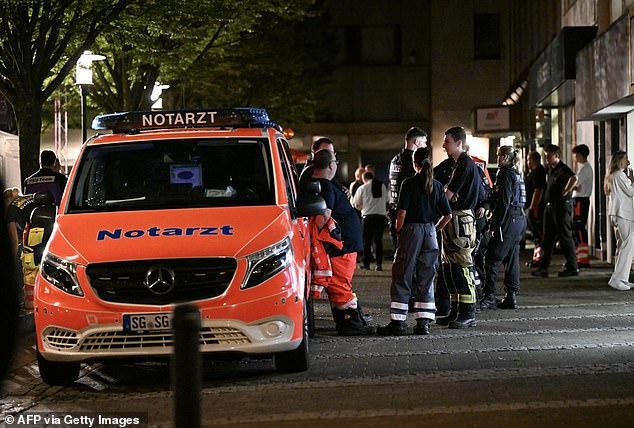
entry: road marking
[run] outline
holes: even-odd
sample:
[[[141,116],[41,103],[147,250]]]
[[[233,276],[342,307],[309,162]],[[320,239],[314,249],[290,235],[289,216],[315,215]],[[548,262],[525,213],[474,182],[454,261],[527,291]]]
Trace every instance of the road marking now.
[[[382,358],[413,357],[423,356],[446,355],[459,355],[506,352],[530,352],[553,351],[567,351],[578,350],[599,349],[634,348],[634,342],[624,342],[622,343],[603,343],[581,344],[559,345],[525,346],[493,347],[488,348],[468,349],[456,350],[452,349],[413,351],[391,352],[369,352],[341,353],[326,355],[323,354],[314,356],[314,360],[337,360],[341,359]]]
[[[337,420],[346,419],[367,420],[371,418],[390,417],[423,416],[427,415],[448,414],[458,415],[462,414],[545,409],[552,409],[589,408],[615,406],[629,406],[634,405],[634,397],[623,397],[625,398],[576,400],[543,401],[508,403],[490,403],[473,405],[431,406],[397,409],[392,408],[372,409],[346,409],[329,411],[325,410],[312,412],[304,411],[289,413],[281,413],[265,415],[246,415],[226,417],[214,417],[213,424],[238,424],[272,422],[286,422],[301,421],[305,422],[311,420]]]

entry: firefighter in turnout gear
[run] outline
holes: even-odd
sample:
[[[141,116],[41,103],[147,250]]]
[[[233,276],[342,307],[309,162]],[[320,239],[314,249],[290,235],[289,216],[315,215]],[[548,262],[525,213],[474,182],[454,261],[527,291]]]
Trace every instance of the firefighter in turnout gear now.
[[[451,210],[441,183],[433,179],[431,160],[431,151],[427,148],[418,148],[414,154],[413,164],[417,174],[403,182],[398,202],[398,211],[396,219],[396,229],[400,236],[397,246],[392,273],[390,316],[391,321],[387,326],[378,328],[377,333],[381,335],[405,335],[407,327],[406,321],[410,298],[414,300],[413,311],[417,324],[414,330],[414,334],[429,335],[429,323],[435,319],[434,280],[439,249],[436,234],[451,220]],[[441,217],[438,221],[438,212]]]
[[[497,175],[492,199],[493,209],[488,232],[490,239],[485,255],[485,278],[483,290],[484,296],[480,303],[481,309],[517,309],[516,294],[520,286],[520,243],[526,227],[526,220],[523,210],[526,200],[526,194],[523,180],[518,171],[519,155],[511,146],[502,146],[498,149],[497,160],[499,168]],[[504,282],[506,295],[501,303],[496,302],[495,294],[499,265],[505,262],[505,273]]]
[[[454,158],[456,164],[446,190],[446,196],[451,206],[453,218],[443,230],[443,263],[449,264],[449,268],[444,277],[445,284],[449,288],[451,300],[449,316],[436,319],[436,324],[445,325],[457,329],[475,326],[476,298],[475,284],[470,270],[473,263],[472,252],[475,247],[476,239],[474,208],[478,205],[481,183],[478,168],[465,151],[466,133],[463,127],[454,127],[446,130],[443,146],[448,155]]]

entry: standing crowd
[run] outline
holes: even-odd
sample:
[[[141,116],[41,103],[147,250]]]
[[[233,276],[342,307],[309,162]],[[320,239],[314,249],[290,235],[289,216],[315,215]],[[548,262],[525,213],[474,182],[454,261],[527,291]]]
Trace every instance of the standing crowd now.
[[[311,176],[322,182],[322,192],[329,210],[340,211],[346,206],[345,220],[334,219],[342,232],[353,224],[362,231],[354,237],[355,248],[348,246],[353,259],[359,251],[362,269],[383,270],[383,234],[387,228],[394,248],[389,305],[390,322],[376,329],[377,334],[387,336],[407,334],[408,312],[415,318],[414,334],[429,335],[432,322],[455,330],[476,326],[476,314],[484,309],[517,309],[520,286],[520,252],[528,229],[535,247],[529,266],[533,268],[532,275],[547,278],[554,249],[558,244],[566,261],[558,277],[577,276],[580,268],[589,268],[589,250],[587,226],[593,183],[593,172],[588,160],[590,150],[583,144],[573,147],[577,168],[576,173],[561,160],[562,154],[557,145],[544,147],[545,167],[540,152],[527,153],[524,175],[519,167],[523,157],[511,146],[500,146],[497,151],[497,171],[494,181],[490,178],[485,162],[468,154],[465,129],[453,126],[444,133],[443,147],[448,157],[433,167],[427,133],[415,126],[405,134],[404,148],[390,161],[388,186],[377,177],[373,166],[359,167],[355,172],[355,180],[348,186],[332,185],[341,192],[337,199],[341,206],[333,203],[329,182],[336,183],[334,167],[337,163],[333,142],[323,149],[313,145],[314,162],[330,168],[330,174]],[[608,284],[618,290],[630,290],[634,285],[628,282],[634,252],[634,176],[624,151],[613,155],[603,188],[608,198],[608,214],[617,238],[617,253],[614,272]],[[375,330],[368,325],[369,317],[359,309],[343,318],[337,311],[356,306],[331,298],[329,286],[326,291],[333,307],[333,317],[340,335],[372,334]],[[360,307],[352,287],[353,265],[351,261],[346,272],[348,299]],[[496,282],[501,265],[504,265],[504,297],[497,298]],[[346,323],[354,322],[355,328],[345,328]],[[337,259],[336,250],[331,250],[331,258]],[[329,238],[339,236],[330,232]]]

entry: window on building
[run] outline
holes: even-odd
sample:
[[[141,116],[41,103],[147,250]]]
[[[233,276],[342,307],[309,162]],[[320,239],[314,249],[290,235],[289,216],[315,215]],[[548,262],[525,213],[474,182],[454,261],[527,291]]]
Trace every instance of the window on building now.
[[[485,14],[474,14],[474,59],[500,59],[502,47],[500,33],[500,15],[496,13],[489,13]]]
[[[347,65],[393,65],[400,64],[401,60],[401,42],[400,27],[395,25],[390,25],[386,26],[348,26],[341,29],[338,33],[338,37],[340,44],[340,51],[337,57],[339,63]]]

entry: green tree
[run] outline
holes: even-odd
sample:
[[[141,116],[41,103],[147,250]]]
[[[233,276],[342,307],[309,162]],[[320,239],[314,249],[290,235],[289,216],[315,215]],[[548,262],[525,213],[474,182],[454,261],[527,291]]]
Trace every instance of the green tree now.
[[[148,0],[142,3],[135,3],[124,12],[118,26],[97,40],[97,51],[106,56],[106,60],[95,63],[95,84],[92,90],[92,99],[103,112],[149,109],[151,105],[150,96],[156,81],[172,86],[172,93],[179,93],[178,97],[172,97],[172,106],[189,107],[196,106],[185,98],[182,89],[193,84],[198,92],[215,85],[226,87],[239,87],[241,75],[224,67],[226,56],[235,56],[235,51],[241,49],[243,40],[268,34],[277,31],[278,16],[288,21],[300,22],[312,14],[313,0],[202,0],[186,3],[161,0]],[[216,69],[224,69],[228,73],[211,75],[209,63]]]
[[[311,13],[299,20],[284,14],[265,13],[250,31],[242,33],[236,43],[219,58],[212,52],[192,67],[169,92],[171,96],[168,102],[172,107],[239,106],[253,106],[266,107],[273,118],[288,123],[300,123],[314,121],[318,98],[325,82],[330,76],[334,67],[335,41],[326,31],[326,17],[316,13]]]
[[[38,169],[42,120],[41,116],[43,104],[64,79],[75,65],[82,52],[90,48],[99,35],[110,28],[115,19],[133,0],[0,0],[0,92],[11,104],[15,112],[20,144],[20,167],[23,178]]]

